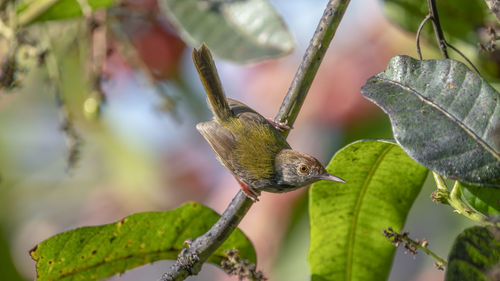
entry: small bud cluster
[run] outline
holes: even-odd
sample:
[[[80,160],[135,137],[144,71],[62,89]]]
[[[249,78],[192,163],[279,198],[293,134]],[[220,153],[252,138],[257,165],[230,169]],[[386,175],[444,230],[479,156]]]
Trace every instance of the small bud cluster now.
[[[418,249],[416,245],[414,244],[418,244],[422,246],[422,247],[426,247],[429,243],[424,239],[421,243],[419,240],[413,241],[414,243],[409,242],[412,241],[409,237],[409,233],[405,231],[406,232],[399,233],[395,232],[391,227],[387,227],[389,228],[383,230],[383,234],[395,247],[399,247],[400,243],[404,243],[404,246],[406,250],[405,253],[409,253],[412,255],[416,255]]]
[[[426,239],[418,240],[420,239],[413,240],[409,237],[409,233],[405,231],[406,232],[399,233],[393,230],[392,227],[387,227],[389,228],[383,230],[383,235],[396,247],[403,243],[406,250],[405,253],[409,253],[414,256],[416,255],[419,248],[426,252],[426,253],[431,252],[427,248],[429,244]],[[439,270],[444,270],[444,264],[438,261],[434,263],[435,267]]]
[[[227,257],[222,260],[221,265],[222,269],[229,274],[238,276],[239,280],[244,280],[245,278],[249,280],[262,281],[268,280],[264,276],[262,272],[256,270],[256,265],[252,263],[245,259],[241,259],[241,258],[238,254],[238,250],[234,249],[226,251]]]
[[[430,196],[432,201],[437,202],[444,204],[449,204],[448,200],[449,196],[448,194],[443,194],[441,191],[437,190],[433,192],[432,192]]]

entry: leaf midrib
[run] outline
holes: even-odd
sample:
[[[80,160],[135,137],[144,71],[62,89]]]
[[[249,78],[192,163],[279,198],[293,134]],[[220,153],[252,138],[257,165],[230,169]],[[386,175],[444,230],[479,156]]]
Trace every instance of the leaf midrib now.
[[[352,277],[352,271],[354,252],[354,245],[356,230],[357,225],[361,208],[362,202],[372,178],[383,159],[386,155],[396,145],[388,145],[382,153],[378,157],[376,161],[370,170],[361,188],[360,193],[357,199],[353,215],[353,221],[349,235],[349,243],[347,251],[346,274],[346,279],[344,280],[350,281]]]
[[[424,96],[414,89],[399,82],[378,76],[376,79],[378,79],[384,82],[398,86],[408,91],[416,96],[423,102],[431,106],[436,109],[457,124],[463,130],[475,140],[487,151],[495,158],[500,162],[500,153],[498,153],[473,131],[466,126],[463,122],[443,108]]]

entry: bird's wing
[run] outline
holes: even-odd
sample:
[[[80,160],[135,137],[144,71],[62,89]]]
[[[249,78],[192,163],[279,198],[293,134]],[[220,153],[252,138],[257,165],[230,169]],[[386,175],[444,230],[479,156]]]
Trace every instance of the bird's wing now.
[[[236,100],[229,98],[227,100],[230,108],[235,116],[245,123],[249,122],[253,122],[267,125],[269,123],[266,118],[261,115],[257,112],[246,105]]]
[[[232,171],[232,166],[230,162],[229,162],[232,158],[232,154],[237,144],[237,141],[234,135],[228,130],[217,122],[215,121],[209,121],[207,122],[201,122],[196,125],[197,130],[200,132],[210,145],[215,152],[219,161],[227,168]]]

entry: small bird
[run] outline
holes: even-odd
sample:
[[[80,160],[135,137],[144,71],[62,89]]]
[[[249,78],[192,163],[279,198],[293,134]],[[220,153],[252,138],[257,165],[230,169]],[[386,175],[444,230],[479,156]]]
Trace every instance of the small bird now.
[[[207,46],[203,44],[198,50],[193,50],[192,57],[207,95],[208,103],[214,116],[213,120],[197,124],[196,128],[204,137],[215,152],[219,161],[232,172],[245,194],[256,202],[261,191],[265,191],[279,193],[291,191],[320,180],[326,180],[345,183],[342,179],[328,173],[322,164],[313,157],[292,149],[280,132],[286,126],[269,120],[241,102],[226,97],[222,88],[214,61]]]

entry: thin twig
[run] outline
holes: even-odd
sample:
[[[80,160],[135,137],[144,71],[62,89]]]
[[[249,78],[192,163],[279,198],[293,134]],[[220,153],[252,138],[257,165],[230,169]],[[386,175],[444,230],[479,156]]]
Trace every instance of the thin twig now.
[[[417,53],[420,60],[422,60],[422,56],[420,46],[420,37],[421,31],[425,23],[430,19],[432,22],[434,31],[439,48],[444,58],[449,58],[447,50],[447,47],[449,47],[456,52],[470,64],[477,74],[480,74],[478,69],[476,67],[463,53],[446,41],[439,19],[438,12],[436,5],[435,0],[428,0],[428,5],[429,13],[424,19],[419,26],[416,37]]]
[[[446,45],[452,49],[456,52],[464,59],[468,62],[478,75],[479,74],[481,73],[479,71],[472,62],[460,51],[452,45],[446,41],[445,40]]]
[[[445,58],[449,58],[446,47],[447,47],[443,31],[441,27],[435,0],[428,0],[428,2],[429,14],[432,19],[433,27],[436,38],[438,45],[443,57]]]
[[[466,204],[462,198],[461,189],[457,180],[450,192],[444,180],[440,175],[435,172],[433,172],[434,179],[436,183],[437,189],[436,195],[440,202],[445,202],[454,208],[456,213],[458,213],[470,219],[486,226],[493,226],[500,227],[499,223],[491,221],[488,217],[482,214],[471,208]]]
[[[287,126],[292,127],[324,55],[350,1],[348,0],[330,0],[315,32],[300,66],[278,113],[275,120],[279,122],[285,122]],[[206,260],[228,237],[236,228],[243,217],[254,202],[250,199],[240,190],[236,195],[219,220],[208,232],[194,240],[189,247],[181,251],[175,264],[170,267],[167,273],[162,276],[161,281],[174,281],[183,280],[190,275],[195,275],[201,270],[201,266]]]
[[[417,53],[420,61],[421,59],[422,61],[422,55],[420,45],[420,35],[423,28],[423,27],[428,20],[431,19],[431,15],[429,13],[420,24],[417,31],[416,38],[416,43]]]
[[[61,128],[65,136],[68,155],[67,158],[67,171],[70,171],[76,164],[80,156],[81,147],[83,143],[83,139],[74,126],[70,111],[68,108],[65,98],[63,96],[61,82],[61,74],[55,52],[51,42],[51,38],[49,32],[46,32],[45,37],[45,44],[49,50],[47,55],[46,62],[47,71],[50,79],[55,89],[55,97],[57,105],[59,109]]]

